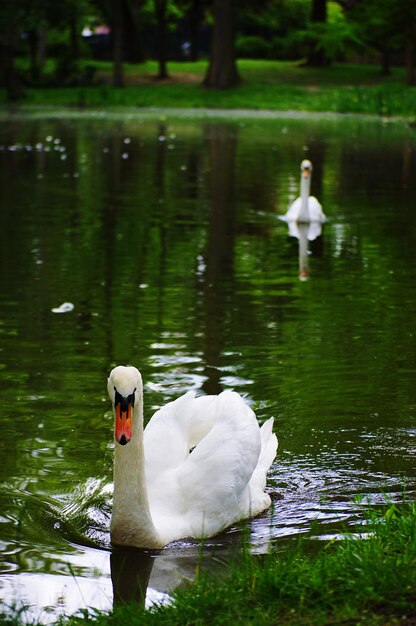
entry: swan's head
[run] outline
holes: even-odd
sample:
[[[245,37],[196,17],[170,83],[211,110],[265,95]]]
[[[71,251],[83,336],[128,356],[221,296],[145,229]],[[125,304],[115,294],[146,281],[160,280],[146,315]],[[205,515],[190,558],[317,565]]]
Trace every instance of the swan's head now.
[[[132,427],[133,409],[142,391],[142,381],[140,373],[135,367],[129,366],[118,366],[110,372],[108,379],[108,391],[113,407],[115,418],[115,439],[121,446],[126,444],[132,439]]]
[[[312,164],[310,160],[306,159],[304,159],[301,163],[300,167],[301,171],[301,175],[306,178],[310,178],[312,171]]]

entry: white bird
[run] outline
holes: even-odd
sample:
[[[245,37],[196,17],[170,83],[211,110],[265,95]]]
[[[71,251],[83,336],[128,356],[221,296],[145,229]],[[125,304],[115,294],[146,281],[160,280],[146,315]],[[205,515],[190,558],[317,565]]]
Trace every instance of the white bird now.
[[[314,196],[310,196],[310,189],[312,173],[312,162],[306,159],[301,162],[300,168],[301,170],[301,195],[292,203],[283,219],[288,222],[292,221],[296,222],[305,223],[317,222],[322,223],[326,221],[326,217],[323,212],[322,207],[318,200]]]
[[[115,421],[114,484],[112,515],[110,526],[112,544],[145,548],[160,548],[173,541],[184,538],[204,538],[213,536],[239,520],[257,515],[269,507],[271,500],[265,489],[267,472],[276,454],[277,440],[272,431],[273,418],[268,419],[260,428],[254,413],[237,392],[225,391],[217,395],[195,397],[195,392],[189,392],[157,411],[143,431],[143,386],[140,372],[134,367],[118,366],[111,371],[108,380],[108,392],[113,405]]]

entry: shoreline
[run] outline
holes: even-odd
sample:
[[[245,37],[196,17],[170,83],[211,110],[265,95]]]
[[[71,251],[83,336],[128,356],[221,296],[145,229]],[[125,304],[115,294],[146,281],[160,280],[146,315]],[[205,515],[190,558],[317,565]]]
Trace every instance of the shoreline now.
[[[12,118],[48,118],[61,117],[85,119],[92,118],[96,119],[100,117],[107,118],[113,117],[118,119],[126,114],[130,118],[160,119],[168,116],[173,118],[190,119],[200,118],[209,119],[231,118],[235,119],[286,120],[290,119],[338,121],[344,119],[352,120],[359,119],[386,124],[395,123],[412,123],[415,117],[400,115],[383,116],[376,113],[294,110],[235,108],[181,107],[146,107],[122,105],[96,106],[55,105],[18,104],[14,105],[0,103],[0,119],[5,120]]]

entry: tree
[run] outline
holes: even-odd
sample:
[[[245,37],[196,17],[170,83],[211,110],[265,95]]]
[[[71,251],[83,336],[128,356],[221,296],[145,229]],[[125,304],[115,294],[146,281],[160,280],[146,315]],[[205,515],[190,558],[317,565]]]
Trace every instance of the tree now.
[[[100,13],[103,19],[111,28],[113,72],[113,85],[119,87],[124,86],[124,62],[142,62],[144,59],[144,52],[142,42],[142,11],[145,0],[93,0],[96,11]]]
[[[48,11],[50,9],[49,0],[1,0],[0,5],[0,51],[2,63],[2,80],[9,100],[17,100],[23,93],[21,78],[16,67],[16,57],[24,48],[24,41],[28,42],[30,48],[34,49],[33,40],[29,35],[46,22]],[[34,58],[31,63],[35,65]]]
[[[133,63],[140,63],[145,61],[145,54],[143,44],[143,15],[142,17],[143,0],[126,0],[126,13],[124,26],[125,34],[125,53],[124,57],[126,61]]]
[[[327,60],[324,48],[319,45],[319,38],[322,34],[322,27],[325,26],[327,19],[327,0],[313,0],[311,14],[311,24],[315,31],[315,36],[310,44],[309,52],[307,61],[307,65],[321,67],[327,65]]]
[[[189,30],[189,41],[190,45],[189,60],[192,61],[197,61],[199,56],[198,47],[198,30],[202,20],[204,12],[204,0],[191,0],[190,5],[188,10]]]
[[[197,61],[199,56],[198,37],[201,25],[203,21],[205,12],[208,8],[210,4],[210,0],[176,0],[175,3],[177,7],[181,10],[187,25],[189,48],[186,58],[192,61]]]
[[[15,63],[16,49],[19,33],[18,27],[20,15],[23,8],[20,3],[16,3],[11,0],[4,0],[0,6],[0,46],[1,54],[3,83],[9,100],[16,100],[21,94],[21,85]]]
[[[113,56],[113,86],[118,87],[124,86],[123,50],[124,30],[124,4],[122,0],[112,0],[112,34]]]
[[[401,35],[401,42],[404,50],[406,74],[406,84],[412,86],[416,84],[415,65],[415,58],[416,18],[416,4],[414,0],[398,0],[392,2],[391,11],[392,20]]]
[[[157,54],[159,66],[158,77],[160,79],[164,79],[168,77],[167,66],[166,41],[167,31],[167,0],[154,0],[156,20],[157,36]]]
[[[359,30],[361,38],[365,47],[374,49],[380,54],[382,74],[386,76],[390,75],[391,54],[396,46],[394,30],[388,16],[391,0],[383,0],[363,2],[358,0],[347,13],[347,17],[356,24]]]
[[[213,18],[214,22],[213,26],[210,57],[208,69],[204,81],[204,85],[208,87],[222,89],[239,84],[241,80],[237,69],[235,47],[235,29],[236,7],[236,0],[213,0]]]
[[[406,70],[406,84],[415,85],[415,52],[416,24],[416,3],[412,0],[356,0],[347,13],[348,18],[357,24],[364,44],[380,53],[382,61],[382,71],[386,76],[390,71],[390,59],[393,52],[401,52],[404,56],[404,63]]]

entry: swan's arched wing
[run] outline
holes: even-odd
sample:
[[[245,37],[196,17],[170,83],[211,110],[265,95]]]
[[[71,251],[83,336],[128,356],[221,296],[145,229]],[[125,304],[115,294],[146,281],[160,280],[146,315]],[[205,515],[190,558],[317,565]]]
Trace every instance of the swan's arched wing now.
[[[177,399],[167,404],[156,412],[147,425],[144,431],[145,464],[147,481],[153,475],[161,472],[171,467],[175,467],[186,458],[186,441],[183,435],[181,424],[181,418],[188,410],[188,406],[194,399],[195,393],[191,391]]]
[[[307,221],[314,222],[320,222],[322,223],[326,221],[326,217],[323,211],[322,206],[315,196],[308,196],[308,204],[309,220]],[[298,197],[290,206],[283,219],[288,222],[296,222],[299,218],[302,202],[301,197]],[[293,236],[297,236],[296,234]]]
[[[321,222],[321,223],[326,221],[326,217],[323,211],[321,203],[317,199],[317,198],[313,196],[309,196],[308,201],[308,208],[310,216],[310,221],[313,222]]]
[[[187,511],[193,534],[197,536],[210,536],[250,513],[250,503],[249,482],[257,465],[260,453],[260,431],[254,414],[238,394],[227,390],[217,397],[215,403],[216,418],[213,427],[195,448],[183,465],[178,468],[176,476],[181,506]]]
[[[264,493],[265,476],[276,449],[276,437],[271,433],[272,421],[268,422],[260,429],[254,413],[236,392],[226,391],[217,396],[203,396],[196,398],[192,392],[167,405],[155,414],[145,431],[146,479],[152,518],[161,535],[168,541],[187,536],[197,537],[212,536],[241,519],[259,513],[270,504],[269,496]]]
[[[188,458],[190,449],[194,447],[211,429],[216,415],[216,402],[217,396],[203,396],[196,398],[194,390],[167,404],[154,414],[144,431],[144,442],[147,479],[151,480],[162,472],[174,470]]]

